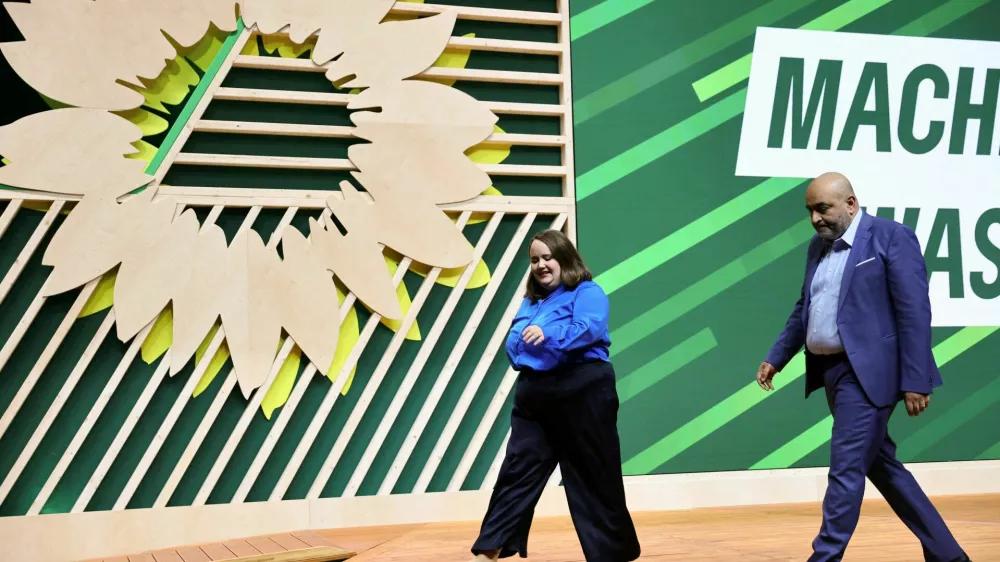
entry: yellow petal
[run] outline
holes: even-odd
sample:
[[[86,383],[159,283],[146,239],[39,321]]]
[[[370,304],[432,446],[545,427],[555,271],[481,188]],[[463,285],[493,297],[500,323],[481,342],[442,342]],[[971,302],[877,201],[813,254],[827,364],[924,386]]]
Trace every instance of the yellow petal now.
[[[58,109],[71,107],[71,106],[48,97],[43,94],[39,93],[39,95],[46,103],[51,109]]]
[[[193,393],[193,397],[197,397],[209,387],[216,376],[221,370],[229,358],[229,351],[227,343],[223,342],[212,359],[201,378]],[[217,322],[196,351],[195,356],[195,366],[199,363],[207,351],[209,345],[221,325]]]
[[[163,355],[172,343],[172,307],[167,307],[157,318],[141,347],[141,354],[142,358],[147,364],[151,364]]]
[[[434,67],[463,69],[467,66],[471,51],[467,49],[446,49],[435,62],[432,66]],[[454,86],[455,80],[439,79],[428,79],[449,87]],[[462,37],[471,38],[475,37],[475,33],[468,33]]]
[[[214,29],[200,41],[193,46],[189,48],[181,50],[179,53],[188,59],[204,72],[206,71],[223,45],[223,41],[229,35],[224,32],[218,31]]]
[[[116,114],[128,120],[136,125],[141,129],[143,137],[149,137],[157,135],[165,131],[169,128],[169,124],[167,120],[142,108],[135,109],[121,112],[116,112]]]
[[[491,275],[489,268],[484,260],[480,259],[466,288],[466,290],[476,289],[484,286],[489,282]],[[447,287],[455,287],[465,268],[461,267],[460,268],[444,269],[441,271],[436,282]],[[426,277],[431,268],[424,264],[413,263],[410,268],[411,271],[423,277]]]
[[[251,36],[251,37],[245,44],[241,51],[241,55],[258,56],[260,55],[260,50],[255,36]]]
[[[127,158],[135,159],[143,161],[149,164],[155,156],[158,150],[158,148],[142,140],[132,143],[138,150],[138,152],[128,155]]]
[[[397,288],[397,297],[399,301],[402,312],[405,317],[411,305],[411,300],[404,283],[402,281]],[[415,318],[405,338],[412,341],[421,341],[421,336],[417,321]],[[380,322],[394,332],[398,331],[402,324],[401,320],[393,320],[382,317]],[[385,258],[390,274],[394,275],[398,266],[398,261],[387,255]]]
[[[511,148],[511,144],[488,144],[484,143],[473,147],[466,151],[467,156],[474,162],[478,164],[499,164],[503,162],[510,156]],[[494,129],[494,133],[505,134],[504,130],[495,124]]]
[[[302,44],[295,44],[286,36],[265,36],[263,40],[264,50],[268,53],[273,55],[276,51],[282,58],[298,58],[303,55],[312,51],[316,44],[316,40],[311,38]]]
[[[164,69],[155,80],[143,82],[146,87],[139,90],[144,97],[144,105],[163,112],[170,112],[164,103],[173,106],[177,106],[183,103],[193,87],[197,85],[200,79],[198,74],[184,56],[178,56],[167,64]]]
[[[97,313],[110,308],[113,304],[113,295],[118,269],[115,269],[103,275],[93,293],[85,304],[78,317],[83,318]]]
[[[352,306],[347,316],[342,322],[338,338],[338,343],[333,362],[327,376],[331,382],[335,382],[343,368],[349,355],[359,339],[359,324],[356,309]],[[356,363],[350,373],[341,391],[341,395],[347,395],[356,372]],[[339,284],[337,284],[337,292],[339,301],[342,305],[347,296]]]
[[[296,344],[291,350],[275,379],[261,403],[261,407],[266,419],[270,420],[274,411],[286,403],[293,389],[300,365],[301,359],[301,351]],[[284,337],[279,344],[278,351],[284,343]]]

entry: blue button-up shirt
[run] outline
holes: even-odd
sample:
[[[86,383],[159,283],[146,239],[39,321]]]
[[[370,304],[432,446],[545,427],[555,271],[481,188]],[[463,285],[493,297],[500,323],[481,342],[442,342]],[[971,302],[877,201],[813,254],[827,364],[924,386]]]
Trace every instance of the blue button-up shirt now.
[[[844,347],[839,332],[837,321],[841,284],[845,268],[863,212],[859,210],[849,227],[841,237],[835,241],[829,249],[824,249],[825,254],[819,262],[810,287],[810,300],[806,340],[807,349],[812,353],[818,355],[827,355],[844,352]]]
[[[561,285],[543,300],[535,301],[525,297],[513,321],[506,342],[506,351],[512,367],[518,371],[526,369],[544,371],[584,361],[608,361],[610,341],[608,329],[609,301],[603,289],[593,281],[584,281],[571,290]],[[545,340],[538,345],[524,343],[521,334],[530,325],[541,327]]]

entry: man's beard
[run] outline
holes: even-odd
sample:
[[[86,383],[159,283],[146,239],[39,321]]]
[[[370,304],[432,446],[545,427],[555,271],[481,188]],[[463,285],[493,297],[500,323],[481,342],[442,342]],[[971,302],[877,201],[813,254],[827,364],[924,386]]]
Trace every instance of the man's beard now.
[[[830,241],[834,241],[840,238],[847,230],[847,226],[833,223],[826,223],[819,227],[814,226],[819,236],[824,239]]]

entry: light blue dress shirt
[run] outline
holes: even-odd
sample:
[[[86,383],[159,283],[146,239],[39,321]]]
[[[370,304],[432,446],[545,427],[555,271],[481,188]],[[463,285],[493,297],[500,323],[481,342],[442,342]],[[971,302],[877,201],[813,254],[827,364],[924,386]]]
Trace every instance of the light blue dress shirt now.
[[[833,242],[832,248],[826,250],[817,267],[810,288],[810,299],[806,340],[807,349],[812,353],[818,355],[830,355],[845,351],[839,332],[837,321],[842,278],[863,212],[859,210],[842,237]]]

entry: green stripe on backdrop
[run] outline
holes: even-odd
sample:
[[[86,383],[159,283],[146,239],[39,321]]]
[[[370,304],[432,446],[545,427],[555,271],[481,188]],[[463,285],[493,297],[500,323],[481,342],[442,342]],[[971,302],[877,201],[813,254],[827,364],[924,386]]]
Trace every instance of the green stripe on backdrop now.
[[[716,347],[717,342],[711,330],[706,328],[652,360],[643,365],[618,381],[617,386],[617,391],[621,403],[624,403],[652,386],[660,382],[672,374]]]
[[[895,31],[892,35],[912,36],[917,37],[926,36],[956,21],[976,9],[988,4],[991,0],[949,0],[949,1],[907,25]]]
[[[800,185],[807,180],[792,178],[773,178],[759,184],[621,262],[598,276],[596,280],[608,294],[615,292],[638,278],[663,265],[678,255],[704,241],[783,195]]]
[[[577,200],[581,201],[647,165],[707,133],[743,112],[747,91],[743,89],[721,100],[675,125],[640,143],[579,176],[577,184]],[[947,4],[943,5],[898,29],[893,33],[902,35],[925,36],[935,32],[974,10],[990,2],[991,0],[952,0]],[[823,16],[805,25],[803,29],[817,29],[808,25],[833,25],[847,18],[838,12],[835,16]],[[745,69],[748,77],[750,68],[748,54]],[[887,3],[892,0],[864,0],[870,2]],[[827,15],[849,6],[845,4]]]
[[[916,457],[946,438],[949,434],[977,416],[1000,400],[1000,378],[997,378],[950,409],[931,423],[923,427],[902,442],[900,447],[908,457]]]
[[[686,450],[774,393],[763,391],[754,381],[718,403],[633,457],[623,464],[623,472],[628,475],[641,475],[653,473],[656,469]],[[799,353],[789,363],[779,376],[774,379],[775,391],[782,389],[803,376],[805,372],[804,354]]]
[[[805,30],[834,31],[846,26],[891,2],[893,0],[850,0],[846,3],[799,27]],[[749,78],[751,66],[752,54],[748,54],[741,58],[695,82],[693,87],[699,100],[703,102]]]
[[[656,0],[605,0],[599,4],[572,17],[570,23],[571,40],[577,40],[651,3]]]
[[[574,123],[579,125],[647,90],[752,35],[757,27],[772,24],[813,3],[818,0],[773,0],[739,17],[687,44],[581,98],[574,103]]]
[[[178,117],[169,130],[163,142],[146,169],[146,174],[155,174],[185,127],[207,91],[209,86],[217,75],[239,37],[245,29],[245,25],[241,17],[237,19],[237,29],[227,37],[219,51],[213,59],[205,73],[199,81],[192,94],[185,103]],[[146,188],[140,188],[139,191]]]
[[[995,460],[1000,459],[1000,442],[998,442],[979,455],[977,456],[977,460]]]
[[[611,339],[615,344],[617,353],[621,353],[665,326],[726,290],[809,240],[814,233],[811,223],[806,220],[798,223],[736,259],[630,321],[611,333]]]
[[[746,92],[745,88],[650,138],[579,176],[577,183],[577,200],[581,201],[604,188],[692,141],[740,114],[744,111]]]
[[[773,469],[788,468],[830,440],[834,417],[828,416],[752,466],[751,469]],[[926,442],[931,439],[937,441],[966,420],[963,413],[955,411],[968,407],[972,411],[970,417],[980,412],[992,403],[1000,392],[1000,378],[978,394],[988,394],[977,398],[975,394],[950,411],[943,417],[911,436],[901,447],[907,450],[911,447],[929,447],[933,442]],[[995,327],[968,327],[961,330],[934,348],[935,359],[942,367],[996,331]]]

